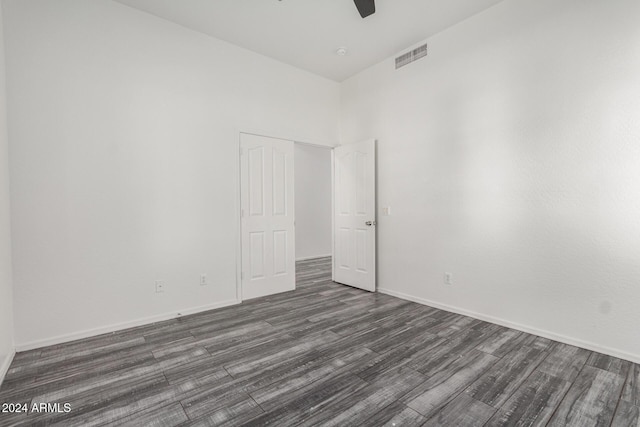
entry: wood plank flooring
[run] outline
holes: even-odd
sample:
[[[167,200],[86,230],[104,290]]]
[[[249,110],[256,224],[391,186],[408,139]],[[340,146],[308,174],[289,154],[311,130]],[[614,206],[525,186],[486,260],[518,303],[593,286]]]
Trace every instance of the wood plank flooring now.
[[[331,282],[329,257],[298,263],[298,290],[252,300],[243,304],[73,342],[17,354],[0,391],[0,403],[26,403],[29,408],[38,403],[70,403],[71,412],[0,413],[0,426],[29,425],[92,426],[112,425],[161,426],[273,425],[280,426],[600,426],[640,426],[640,367],[632,363],[466,317],[384,295],[369,293]]]

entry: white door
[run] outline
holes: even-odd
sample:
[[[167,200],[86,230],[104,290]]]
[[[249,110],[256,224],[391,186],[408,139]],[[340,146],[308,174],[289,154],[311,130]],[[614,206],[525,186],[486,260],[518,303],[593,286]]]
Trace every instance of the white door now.
[[[241,154],[241,206],[242,300],[249,299],[295,289],[295,245],[294,222],[294,173],[293,142],[272,138],[247,134],[240,134]]]
[[[375,292],[376,286],[375,278],[376,254],[375,177],[375,139],[360,143],[341,146],[334,149],[334,254],[333,277],[336,282]]]

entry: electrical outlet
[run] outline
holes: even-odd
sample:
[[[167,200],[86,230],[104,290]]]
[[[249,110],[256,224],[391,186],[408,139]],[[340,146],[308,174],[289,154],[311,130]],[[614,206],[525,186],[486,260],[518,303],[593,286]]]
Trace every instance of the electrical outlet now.
[[[207,275],[205,274],[201,274],[200,279],[200,285],[203,286],[208,284],[207,281]]]
[[[156,293],[160,293],[164,292],[165,286],[164,282],[162,281],[156,281],[155,284]]]
[[[452,274],[453,273],[445,272],[444,277],[444,284],[447,285],[452,285]]]

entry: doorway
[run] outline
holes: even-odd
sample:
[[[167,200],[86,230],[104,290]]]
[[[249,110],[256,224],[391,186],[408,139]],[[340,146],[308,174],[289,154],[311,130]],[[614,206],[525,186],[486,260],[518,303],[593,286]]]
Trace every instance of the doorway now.
[[[295,228],[296,258],[297,262],[321,258],[331,257],[332,253],[332,148],[295,142],[294,147],[295,189]]]
[[[375,292],[376,261],[375,180],[375,140],[333,148],[240,132],[240,228],[238,297],[243,300],[294,290],[296,278],[296,261],[303,262],[313,258],[332,263],[333,281]]]

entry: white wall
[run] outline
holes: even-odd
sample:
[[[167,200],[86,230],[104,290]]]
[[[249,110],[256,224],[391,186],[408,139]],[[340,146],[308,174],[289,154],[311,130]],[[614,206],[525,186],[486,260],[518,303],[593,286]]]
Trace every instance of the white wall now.
[[[393,57],[342,83],[341,141],[379,138],[379,207],[392,206],[392,216],[379,216],[379,286],[388,292],[465,312],[640,361],[640,309],[640,100],[640,3],[636,0],[508,0],[429,39],[429,57],[395,71]],[[443,286],[444,271],[453,273],[453,286]]]
[[[13,239],[16,340],[21,349],[195,309],[235,301],[237,130],[261,130],[274,136],[330,144],[336,141],[338,96],[342,89],[341,141],[379,138],[379,207],[392,206],[392,216],[379,218],[379,285],[387,291],[554,336],[640,361],[640,341],[637,336],[640,271],[640,93],[640,3],[634,0],[509,0],[430,39],[430,56],[395,72],[391,58],[339,85],[107,0],[82,1],[5,0]],[[0,355],[11,351],[11,280],[6,205],[7,179],[0,185],[1,285]],[[0,175],[6,159],[6,138],[0,134]],[[166,293],[154,294],[154,280],[166,280]],[[441,285],[444,271],[453,272],[453,287]],[[203,271],[214,281],[207,288],[197,285]]]
[[[236,301],[237,184],[238,130],[262,131],[273,136],[333,145],[337,140],[340,85],[111,1],[37,0],[9,0],[5,2],[11,163],[16,335],[17,347],[23,349]],[[154,280],[165,280],[166,292],[156,295]],[[210,286],[199,286],[200,273],[209,274]]]
[[[295,171],[295,205],[296,227],[296,259],[306,259],[331,255],[332,249],[331,177],[331,149],[296,143],[294,147]]]
[[[3,379],[14,354],[13,300],[12,293],[12,271],[11,248],[9,176],[6,103],[4,32],[2,6],[0,3],[0,384]]]

